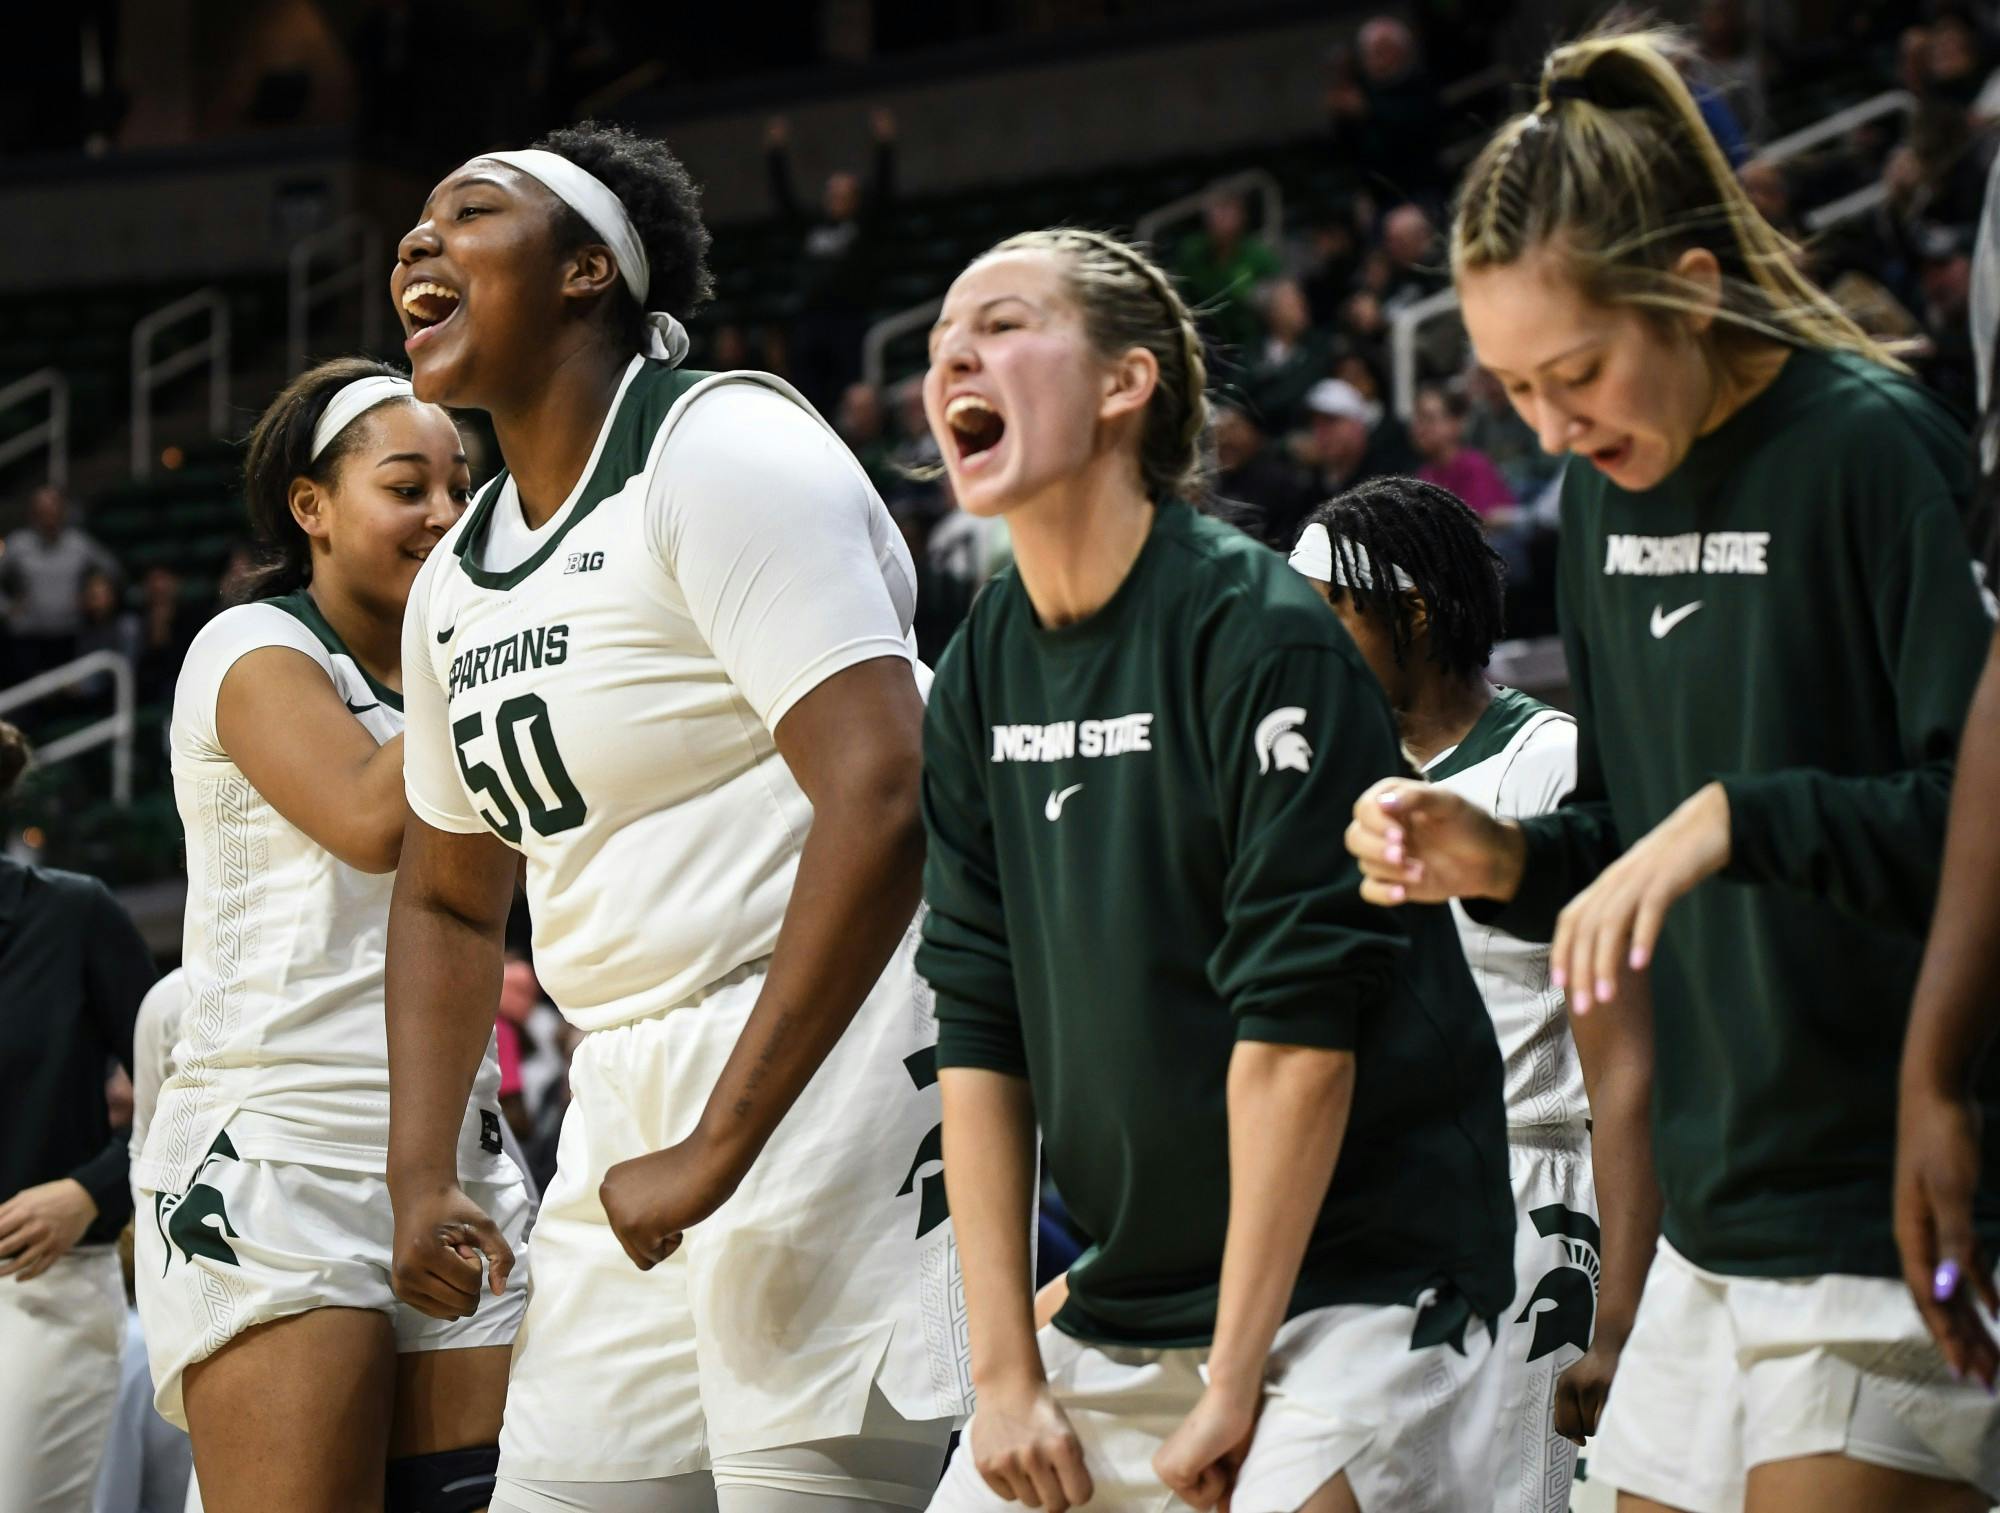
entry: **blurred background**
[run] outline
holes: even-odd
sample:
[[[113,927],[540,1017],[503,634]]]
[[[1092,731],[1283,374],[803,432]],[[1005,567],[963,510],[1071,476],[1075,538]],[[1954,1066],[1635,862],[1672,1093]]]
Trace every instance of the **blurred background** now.
[[[180,950],[179,834],[162,742],[181,652],[248,560],[235,444],[279,385],[311,359],[363,349],[401,358],[385,287],[395,243],[434,182],[467,156],[590,115],[666,137],[705,188],[718,298],[689,317],[699,367],[763,367],[791,377],[841,430],[890,504],[922,568],[921,649],[932,659],[1007,550],[1004,527],[973,520],[911,471],[935,456],[913,388],[935,302],[963,263],[1004,234],[1062,221],[1147,239],[1204,312],[1220,409],[1210,438],[1224,513],[1278,547],[1313,502],[1370,473],[1424,471],[1477,507],[1510,566],[1510,635],[1497,675],[1560,697],[1550,586],[1555,466],[1466,360],[1438,241],[1455,179],[1496,121],[1529,102],[1540,52],[1599,13],[1559,3],[1435,0],[1385,7],[1234,0],[774,0],[700,8],[646,0],[78,0],[11,11],[0,73],[0,560],[0,713],[29,730],[43,759],[5,833],[16,853],[111,880],[166,961]],[[1972,244],[2000,102],[1995,6],[1856,0],[1705,0],[1659,9],[1697,44],[1689,71],[1712,127],[1768,217],[1798,238],[1812,271],[1875,332],[1918,340],[1924,379],[1967,409],[1975,386],[1966,310]]]

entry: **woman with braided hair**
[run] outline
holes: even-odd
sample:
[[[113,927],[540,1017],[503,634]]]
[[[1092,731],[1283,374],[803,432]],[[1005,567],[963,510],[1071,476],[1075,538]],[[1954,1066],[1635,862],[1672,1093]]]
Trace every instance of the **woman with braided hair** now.
[[[1064,229],[1014,236],[972,263],[953,284],[932,335],[925,404],[960,506],[1009,522],[1016,564],[990,584],[941,660],[925,724],[926,922],[918,966],[937,992],[946,1181],[963,1257],[977,1410],[932,1509],[992,1513],[1013,1501],[1048,1511],[1230,1505],[1239,1513],[1472,1507],[1491,1495],[1491,1331],[1513,1290],[1497,1044],[1443,909],[1395,915],[1362,902],[1358,869],[1328,866],[1325,846],[1365,787],[1399,767],[1392,717],[1365,662],[1304,583],[1266,549],[1190,508],[1206,406],[1199,337],[1180,297],[1143,253],[1100,234]],[[1055,1182],[1090,1241],[1051,1325],[1035,1333],[1028,1285],[1036,1127]]]
[[[1670,36],[1614,31],[1560,47],[1548,57],[1538,107],[1504,126],[1467,174],[1452,234],[1453,268],[1473,349],[1550,451],[1571,454],[1562,498],[1561,620],[1578,722],[1577,785],[1565,805],[1541,818],[1499,818],[1441,786],[1391,780],[1364,797],[1348,834],[1373,898],[1392,904],[1462,898],[1469,916],[1551,945],[1554,978],[1578,1014],[1628,1014],[1637,1002],[1626,974],[1649,974],[1654,1018],[1653,1158],[1663,1197],[1662,1234],[1590,1462],[1627,1510],[1984,1510],[2000,1493],[2000,1418],[1980,1384],[1953,1380],[1904,1283],[1890,1219],[1898,1060],[1936,888],[1955,750],[1991,632],[1962,527],[1972,485],[1971,451],[1961,427],[1807,279],[1728,169],[1675,66]],[[1974,1213],[1988,1245],[2000,1231],[2000,1063],[1989,1061],[1976,1083],[1989,1155]]]
[[[1516,1204],[1516,1302],[1503,1319],[1495,1356],[1503,1384],[1493,1513],[1567,1513],[1578,1445],[1595,1430],[1630,1328],[1658,1233],[1658,1200],[1646,1123],[1650,1094],[1651,1020],[1642,1010],[1568,1020],[1561,991],[1552,986],[1548,944],[1525,941],[1471,918],[1453,902],[1459,937],[1502,1048],[1510,1178]],[[1576,782],[1576,722],[1569,715],[1488,679],[1485,669],[1501,632],[1504,570],[1471,508],[1448,490],[1418,479],[1393,476],[1370,481],[1327,501],[1308,516],[1289,561],[1327,600],[1384,688],[1394,712],[1405,756],[1426,778],[1507,819],[1551,812]]]

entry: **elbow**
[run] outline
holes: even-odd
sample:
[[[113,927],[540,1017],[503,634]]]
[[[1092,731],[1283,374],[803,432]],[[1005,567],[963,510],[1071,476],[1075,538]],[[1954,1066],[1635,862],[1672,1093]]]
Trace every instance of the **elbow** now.
[[[393,826],[380,826],[358,831],[347,838],[341,846],[332,849],[339,860],[358,871],[376,875],[394,873],[399,865],[405,829],[399,819]]]
[[[900,744],[872,749],[846,764],[833,788],[815,805],[817,818],[839,817],[841,821],[879,838],[882,848],[920,868],[925,847],[921,808],[921,746]]]

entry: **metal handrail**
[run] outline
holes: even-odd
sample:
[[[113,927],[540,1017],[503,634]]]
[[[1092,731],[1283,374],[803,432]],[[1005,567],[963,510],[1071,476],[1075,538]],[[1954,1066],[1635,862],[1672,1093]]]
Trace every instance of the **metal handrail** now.
[[[0,692],[0,715],[106,672],[112,674],[115,692],[114,713],[81,729],[37,748],[36,759],[43,766],[52,765],[104,744],[112,744],[113,798],[119,805],[129,805],[132,797],[132,756],[136,724],[135,709],[136,699],[134,671],[129,661],[117,651],[93,651]]]
[[[1773,164],[1783,162],[1845,135],[1857,127],[1882,116],[1896,113],[1911,114],[1916,108],[1916,98],[1906,90],[1890,90],[1835,112],[1808,126],[1768,143],[1754,153],[1749,161]]]
[[[0,389],[0,412],[43,391],[48,393],[50,411],[47,419],[0,443],[0,467],[7,466],[39,449],[46,448],[48,455],[47,482],[57,487],[65,487],[68,477],[69,445],[69,384],[66,376],[54,367],[44,367]]]
[[[879,391],[884,385],[886,349],[889,342],[909,331],[927,326],[936,318],[942,307],[942,298],[934,298],[881,319],[870,326],[864,334],[862,357],[862,377],[869,386]]]
[[[1284,211],[1282,189],[1276,178],[1264,169],[1248,169],[1216,179],[1198,190],[1145,213],[1135,224],[1135,240],[1150,243],[1159,228],[1202,208],[1212,196],[1223,193],[1256,191],[1263,207],[1263,234],[1274,238],[1282,235]],[[884,383],[887,345],[899,336],[932,322],[942,306],[942,298],[934,298],[893,313],[871,324],[863,336],[862,378],[870,387],[880,390]]]
[[[227,302],[218,288],[208,287],[181,298],[140,319],[133,327],[131,342],[132,435],[131,472],[135,479],[151,475],[152,399],[155,389],[181,375],[207,364],[210,370],[209,424],[211,434],[219,436],[227,429],[227,393],[229,377],[230,320]],[[204,339],[156,362],[150,356],[154,340],[160,332],[204,310],[210,315],[210,331]]]
[[[1136,241],[1152,244],[1161,227],[1200,211],[1215,195],[1256,192],[1263,209],[1262,233],[1273,241],[1283,235],[1283,194],[1278,180],[1266,170],[1251,168],[1218,178],[1201,188],[1144,214],[1135,223],[1134,234]]]
[[[352,290],[362,295],[362,346],[373,351],[380,341],[382,310],[388,295],[379,289],[380,298],[368,298],[370,271],[380,264],[382,239],[365,217],[349,215],[300,240],[290,250],[288,278],[288,371],[297,374],[307,365],[310,324],[315,309]],[[336,268],[316,279],[313,275],[313,263],[319,252],[350,248],[352,256]]]
[[[1459,301],[1455,287],[1448,286],[1397,311],[1391,319],[1390,338],[1392,381],[1392,401],[1397,417],[1407,422],[1413,415],[1416,385],[1415,352],[1418,329],[1433,319],[1457,309]]]

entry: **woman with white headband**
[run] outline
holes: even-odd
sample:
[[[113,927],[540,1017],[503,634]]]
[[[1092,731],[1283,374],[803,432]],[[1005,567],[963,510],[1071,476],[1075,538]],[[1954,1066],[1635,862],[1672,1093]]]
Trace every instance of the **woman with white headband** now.
[[[189,649],[176,687],[169,746],[190,874],[183,950],[188,998],[174,1058],[134,1167],[138,1296],[161,1413],[190,1431],[208,1513],[278,1509],[333,1513],[385,1505],[402,1513],[470,1513],[490,1494],[510,1345],[525,1306],[525,1266],[495,1267],[484,1306],[465,1320],[442,1324],[397,1301],[390,1287],[392,1220],[386,1185],[389,1084],[383,991],[388,911],[404,826],[401,621],[413,580],[470,495],[468,467],[452,420],[381,363],[349,358],[304,373],[274,401],[249,437],[245,480],[250,512],[271,559],[240,602],[211,620]],[[529,1194],[500,1141],[497,1056],[489,1038],[452,1124],[454,1169],[518,1242],[529,1219]]]
[[[1502,1320],[1495,1355],[1503,1387],[1492,1513],[1533,1513],[1568,1508],[1577,1444],[1596,1431],[1657,1239],[1659,1206],[1646,1124],[1651,1082],[1651,1019],[1643,994],[1627,1015],[1592,1015],[1570,1024],[1561,992],[1550,981],[1549,949],[1474,920],[1456,902],[1451,906],[1465,956],[1499,1039],[1504,1065],[1509,1174],[1516,1207],[1515,1301]],[[1503,569],[1472,510],[1452,492],[1417,479],[1385,476],[1344,492],[1311,511],[1289,559],[1339,617],[1390,700],[1405,755],[1427,781],[1512,820],[1548,813],[1575,785],[1577,732],[1571,716],[1488,679],[1486,668],[1502,629]]]
[[[465,164],[440,182],[402,243],[392,284],[420,397],[489,412],[506,466],[419,576],[405,626],[411,819],[393,917],[388,986],[395,1111],[390,1147],[400,1296],[443,1318],[475,1307],[481,1270],[438,1236],[504,1264],[508,1245],[451,1164],[451,1136],[495,1008],[507,906],[523,856],[539,974],[582,1039],[557,1167],[535,1234],[536,1286],[512,1366],[496,1510],[856,1509],[923,1506],[965,1396],[956,1266],[939,1169],[933,1024],[910,962],[922,851],[917,791],[922,704],[910,640],[915,574],[898,532],[852,455],[789,386],[767,375],[687,373],[677,320],[710,291],[696,189],[662,143],[587,125]]]

